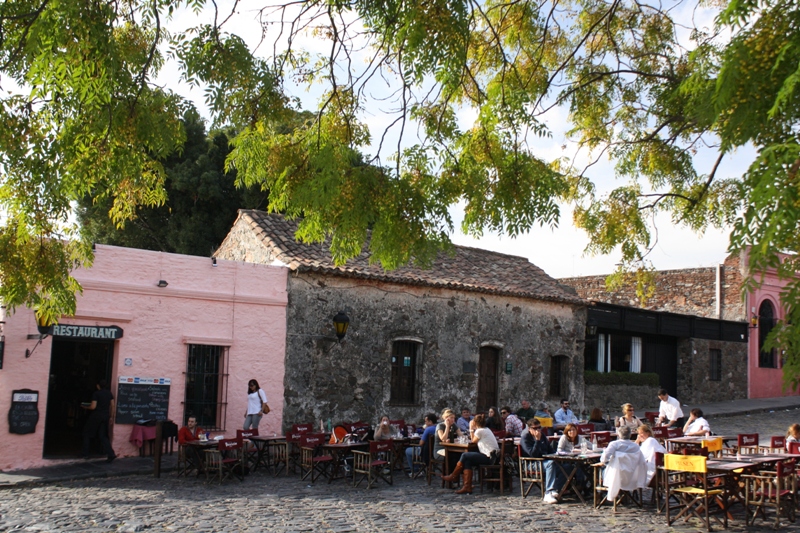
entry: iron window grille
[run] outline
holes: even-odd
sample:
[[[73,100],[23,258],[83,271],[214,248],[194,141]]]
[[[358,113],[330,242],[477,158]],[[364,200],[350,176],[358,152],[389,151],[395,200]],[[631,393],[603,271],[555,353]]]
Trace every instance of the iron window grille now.
[[[228,385],[228,347],[209,345],[201,345],[189,344],[187,348],[187,368],[185,376],[184,421],[191,416],[196,417],[198,426],[211,431],[225,431]]]

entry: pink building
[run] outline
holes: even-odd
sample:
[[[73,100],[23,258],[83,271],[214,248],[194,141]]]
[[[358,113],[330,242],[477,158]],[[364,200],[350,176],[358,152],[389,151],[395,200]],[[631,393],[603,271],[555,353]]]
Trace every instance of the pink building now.
[[[135,455],[140,450],[129,441],[135,417],[163,413],[180,427],[189,413],[196,415],[203,427],[229,436],[242,427],[247,400],[245,393],[249,379],[257,379],[265,391],[272,410],[259,425],[262,433],[280,432],[282,423],[284,364],[286,334],[287,268],[156,252],[97,245],[94,267],[74,273],[85,291],[79,297],[75,317],[64,318],[40,344],[33,311],[21,308],[4,320],[5,347],[0,375],[0,410],[9,414],[0,421],[0,470],[15,470],[80,458],[83,423],[87,414],[79,405],[90,400],[97,380],[107,379],[118,403],[112,441],[117,455]]]

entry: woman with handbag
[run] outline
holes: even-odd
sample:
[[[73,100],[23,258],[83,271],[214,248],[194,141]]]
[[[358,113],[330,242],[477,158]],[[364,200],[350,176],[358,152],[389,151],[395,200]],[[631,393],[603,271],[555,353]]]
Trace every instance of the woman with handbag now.
[[[254,429],[258,429],[262,416],[270,412],[265,392],[260,387],[256,379],[251,379],[248,384],[248,401],[243,430]]]

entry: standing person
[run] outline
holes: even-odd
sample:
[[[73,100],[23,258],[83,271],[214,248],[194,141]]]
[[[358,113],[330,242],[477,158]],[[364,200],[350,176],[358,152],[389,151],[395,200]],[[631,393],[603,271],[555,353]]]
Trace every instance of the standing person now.
[[[470,410],[466,407],[462,407],[461,413],[461,417],[457,419],[456,424],[458,428],[461,432],[465,434],[469,434],[470,428],[470,423],[472,419]]]
[[[520,419],[514,414],[508,406],[501,407],[501,415],[504,419],[505,427],[508,436],[520,437],[524,429],[524,425]]]
[[[256,379],[251,379],[248,384],[248,400],[243,429],[245,430],[254,429],[258,429],[259,424],[264,412],[264,406],[267,405],[267,398],[265,392],[260,387]]]
[[[485,427],[485,418],[483,414],[479,414],[470,422],[471,442],[477,444],[478,452],[464,452],[450,475],[442,476],[445,481],[450,482],[457,480],[459,475],[463,475],[461,488],[455,494],[471,494],[473,489],[472,483],[473,473],[473,468],[483,465],[490,465],[495,463],[499,456],[499,445],[491,430]]]
[[[570,424],[578,424],[579,422],[577,418],[571,410],[570,407],[570,403],[568,399],[561,399],[561,406],[554,414],[554,427],[561,429]]]
[[[684,415],[678,400],[670,396],[665,389],[660,389],[658,392],[658,397],[661,401],[659,409],[659,421],[662,426],[681,428],[684,424]]]
[[[518,417],[524,422],[525,422],[535,417],[536,412],[531,406],[530,402],[527,400],[522,400],[521,404],[521,408],[516,412],[517,417]]]
[[[96,386],[97,390],[93,393],[90,405],[81,405],[85,409],[91,411],[83,431],[83,455],[84,459],[89,459],[91,440],[95,436],[99,438],[103,448],[103,453],[108,457],[106,462],[111,463],[116,457],[109,439],[109,425],[114,422],[111,418],[111,414],[114,410],[114,397],[108,387],[108,383],[105,379],[101,379]]]

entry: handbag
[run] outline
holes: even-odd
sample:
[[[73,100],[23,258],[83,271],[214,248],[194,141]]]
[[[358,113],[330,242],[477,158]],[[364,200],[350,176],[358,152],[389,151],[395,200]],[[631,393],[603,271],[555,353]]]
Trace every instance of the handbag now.
[[[269,414],[270,410],[271,410],[268,404],[262,402],[262,414],[265,415]]]

